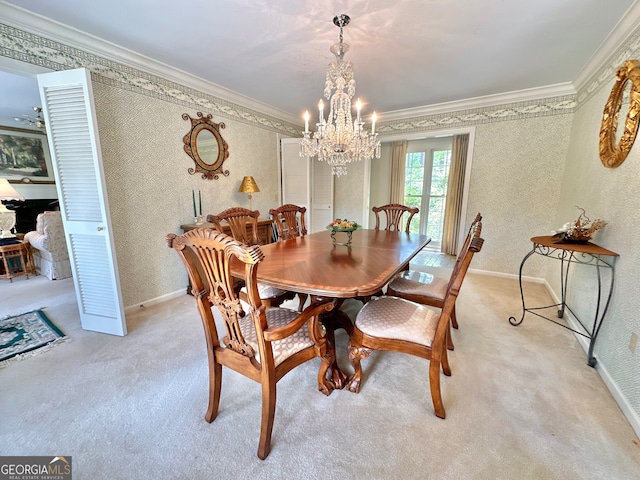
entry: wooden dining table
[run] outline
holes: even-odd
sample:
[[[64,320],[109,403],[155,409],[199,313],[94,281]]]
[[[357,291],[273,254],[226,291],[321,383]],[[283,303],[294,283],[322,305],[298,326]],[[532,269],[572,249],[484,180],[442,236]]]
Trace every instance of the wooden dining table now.
[[[396,231],[364,229],[352,232],[351,246],[335,244],[328,230],[261,246],[265,257],[258,267],[257,276],[258,281],[281,289],[309,295],[314,302],[332,300],[336,305],[334,310],[321,318],[327,329],[327,339],[333,343],[333,331],[337,328],[344,328],[350,335],[352,331],[351,319],[340,308],[343,301],[349,298],[366,298],[379,292],[397,273],[408,268],[409,261],[431,241],[430,236]],[[335,363],[332,369],[332,378],[337,388],[342,388],[346,377]],[[244,271],[239,262],[231,267],[233,276],[243,277]],[[335,236],[346,235],[346,232],[337,232]]]

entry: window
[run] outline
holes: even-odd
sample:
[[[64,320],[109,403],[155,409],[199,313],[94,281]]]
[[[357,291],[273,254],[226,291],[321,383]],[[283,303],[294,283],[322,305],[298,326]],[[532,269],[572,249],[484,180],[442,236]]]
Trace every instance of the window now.
[[[405,179],[405,205],[417,207],[421,210],[414,218],[411,225],[411,232],[425,234],[433,238],[429,246],[435,249],[439,249],[441,242],[448,177],[451,158],[451,137],[447,138],[410,141],[407,149]]]

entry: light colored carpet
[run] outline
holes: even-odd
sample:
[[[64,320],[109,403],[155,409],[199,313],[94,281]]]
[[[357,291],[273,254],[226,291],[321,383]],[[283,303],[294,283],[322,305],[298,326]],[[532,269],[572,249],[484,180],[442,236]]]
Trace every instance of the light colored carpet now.
[[[446,420],[435,418],[430,398],[427,361],[399,354],[377,352],[364,362],[364,381],[360,395],[338,390],[327,398],[316,390],[317,360],[296,369],[279,382],[272,452],[264,462],[256,458],[260,416],[260,385],[225,369],[219,417],[210,425],[203,420],[207,399],[207,365],[202,328],[193,298],[187,296],[139,310],[128,316],[129,335],[123,338],[83,331],[80,327],[71,279],[52,281],[39,277],[0,284],[3,316],[40,307],[73,341],[0,370],[0,455],[73,455],[74,479],[366,479],[640,479],[640,446],[634,433],[595,370],[587,366],[584,352],[570,331],[529,315],[520,327],[511,327],[506,318],[520,312],[518,281],[468,274],[458,304],[460,330],[453,332],[456,350],[450,354],[453,377],[443,377],[443,398],[447,414]],[[350,372],[346,356],[346,337],[340,330],[337,336],[341,365]],[[531,284],[532,299],[548,303],[543,286]],[[361,304],[351,300],[347,307],[352,314]]]

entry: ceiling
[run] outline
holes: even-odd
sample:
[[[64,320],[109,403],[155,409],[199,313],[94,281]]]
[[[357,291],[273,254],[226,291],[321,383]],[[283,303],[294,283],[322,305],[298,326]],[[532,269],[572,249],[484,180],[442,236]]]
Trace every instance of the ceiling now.
[[[0,0],[0,10],[10,4],[18,6],[266,104],[301,120],[305,109],[313,110],[322,95],[327,64],[334,58],[328,48],[338,41],[339,30],[331,21],[336,14],[346,13],[352,18],[350,24],[344,28],[344,41],[352,47],[345,58],[354,64],[357,96],[363,99],[363,112],[387,112],[565,83],[574,81],[635,0],[331,0],[226,0],[222,2],[202,0],[112,0],[87,4],[86,0]],[[0,75],[1,111],[27,94],[6,75]],[[31,114],[34,100],[25,98],[21,113],[11,113],[10,117]]]

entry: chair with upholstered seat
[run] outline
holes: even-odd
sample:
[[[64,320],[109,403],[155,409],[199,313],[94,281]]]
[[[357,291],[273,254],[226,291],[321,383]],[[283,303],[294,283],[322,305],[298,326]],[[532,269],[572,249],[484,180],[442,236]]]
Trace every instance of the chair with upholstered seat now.
[[[246,245],[257,245],[260,243],[258,233],[258,220],[260,213],[258,210],[251,210],[240,207],[231,207],[215,215],[207,215],[207,222],[215,224],[217,229],[222,232],[223,228],[223,224],[227,224],[231,230],[231,234],[234,239]]]
[[[269,210],[270,215],[273,217],[277,232],[279,241],[305,236],[307,232],[305,220],[306,207],[302,207],[294,204],[285,204],[277,208]],[[299,301],[299,305],[298,310],[301,311],[309,295],[302,293],[298,293]]]
[[[400,273],[387,285],[387,294],[403,298],[425,305],[441,308],[443,307],[446,293],[448,287],[454,279],[456,268],[464,259],[476,229],[481,224],[482,216],[479,212],[474,219],[469,229],[468,233],[457,257],[451,276],[448,278],[444,278],[432,275],[428,273],[408,270]],[[451,326],[457,329],[458,327],[455,305],[454,303],[451,315]],[[448,348],[453,350],[453,342],[449,336],[448,344]]]
[[[377,207],[371,207],[376,219],[375,230],[381,230],[381,212],[384,212],[386,216],[386,225],[384,230],[393,231],[400,231],[403,217],[408,214],[404,230],[408,234],[410,230],[410,225],[413,218],[419,211],[418,207],[414,208],[399,204],[389,204]]]
[[[445,375],[451,375],[446,346],[450,317],[464,277],[474,254],[482,249],[483,239],[479,236],[482,228],[478,225],[464,259],[455,268],[453,279],[446,292],[443,307],[438,309],[397,297],[385,296],[375,298],[365,304],[356,317],[353,333],[349,341],[349,357],[355,372],[346,385],[350,391],[359,393],[362,381],[362,370],[361,361],[369,356],[373,350],[381,350],[405,353],[429,360],[429,378],[431,395],[436,416],[445,418],[445,412],[440,389],[440,371],[441,365]]]
[[[67,247],[62,217],[60,211],[46,211],[37,215],[36,224],[36,230],[25,234],[24,241],[31,244],[33,251],[33,257],[38,273],[45,276],[51,280],[62,279],[67,278],[72,276],[71,264]]]
[[[328,396],[335,387],[328,377],[328,370],[335,358],[333,347],[327,342],[325,329],[319,319],[320,314],[330,311],[334,307],[331,302],[310,305],[302,313],[282,307],[265,307],[258,293],[256,278],[259,264],[265,257],[259,245],[247,246],[213,229],[195,229],[180,236],[167,234],[167,245],[177,251],[187,270],[204,328],[206,339],[209,368],[209,399],[205,419],[209,424],[216,418],[219,408],[223,365],[261,384],[262,390],[262,410],[258,452],[258,458],[265,459],[271,450],[271,436],[275,415],[277,382],[295,367],[317,357],[321,360],[317,377],[318,389]],[[230,268],[231,261],[243,262],[248,295],[249,310],[244,314],[241,302],[234,291]],[[226,334],[220,337],[212,308],[218,308]],[[293,383],[288,388],[296,388]]]
[[[306,207],[302,207],[294,204],[285,204],[277,208],[269,210],[270,215],[273,217],[278,235],[278,239],[285,240],[302,236],[307,234],[305,219]]]
[[[214,224],[221,233],[225,223],[229,226],[232,235],[235,240],[249,246],[259,244],[258,225],[258,220],[260,213],[258,210],[251,210],[240,207],[232,207],[214,215],[207,215],[207,221]],[[279,306],[286,300],[292,299],[296,296],[294,292],[290,292],[263,284],[259,284],[258,287],[260,295],[266,306]],[[246,288],[242,287],[240,294],[242,299],[246,301]]]
[[[401,231],[402,218],[408,213],[408,216],[404,228],[405,233],[410,233],[410,225],[414,215],[419,212],[419,208],[414,208],[399,204],[388,204],[377,207],[375,206],[371,208],[375,215],[376,221],[374,229],[379,231],[381,228],[381,212],[384,212],[386,216],[385,219],[386,221],[384,231]],[[368,302],[372,295],[368,296],[359,296],[355,298],[364,303]],[[375,296],[379,296],[383,294],[382,289],[372,294]]]

